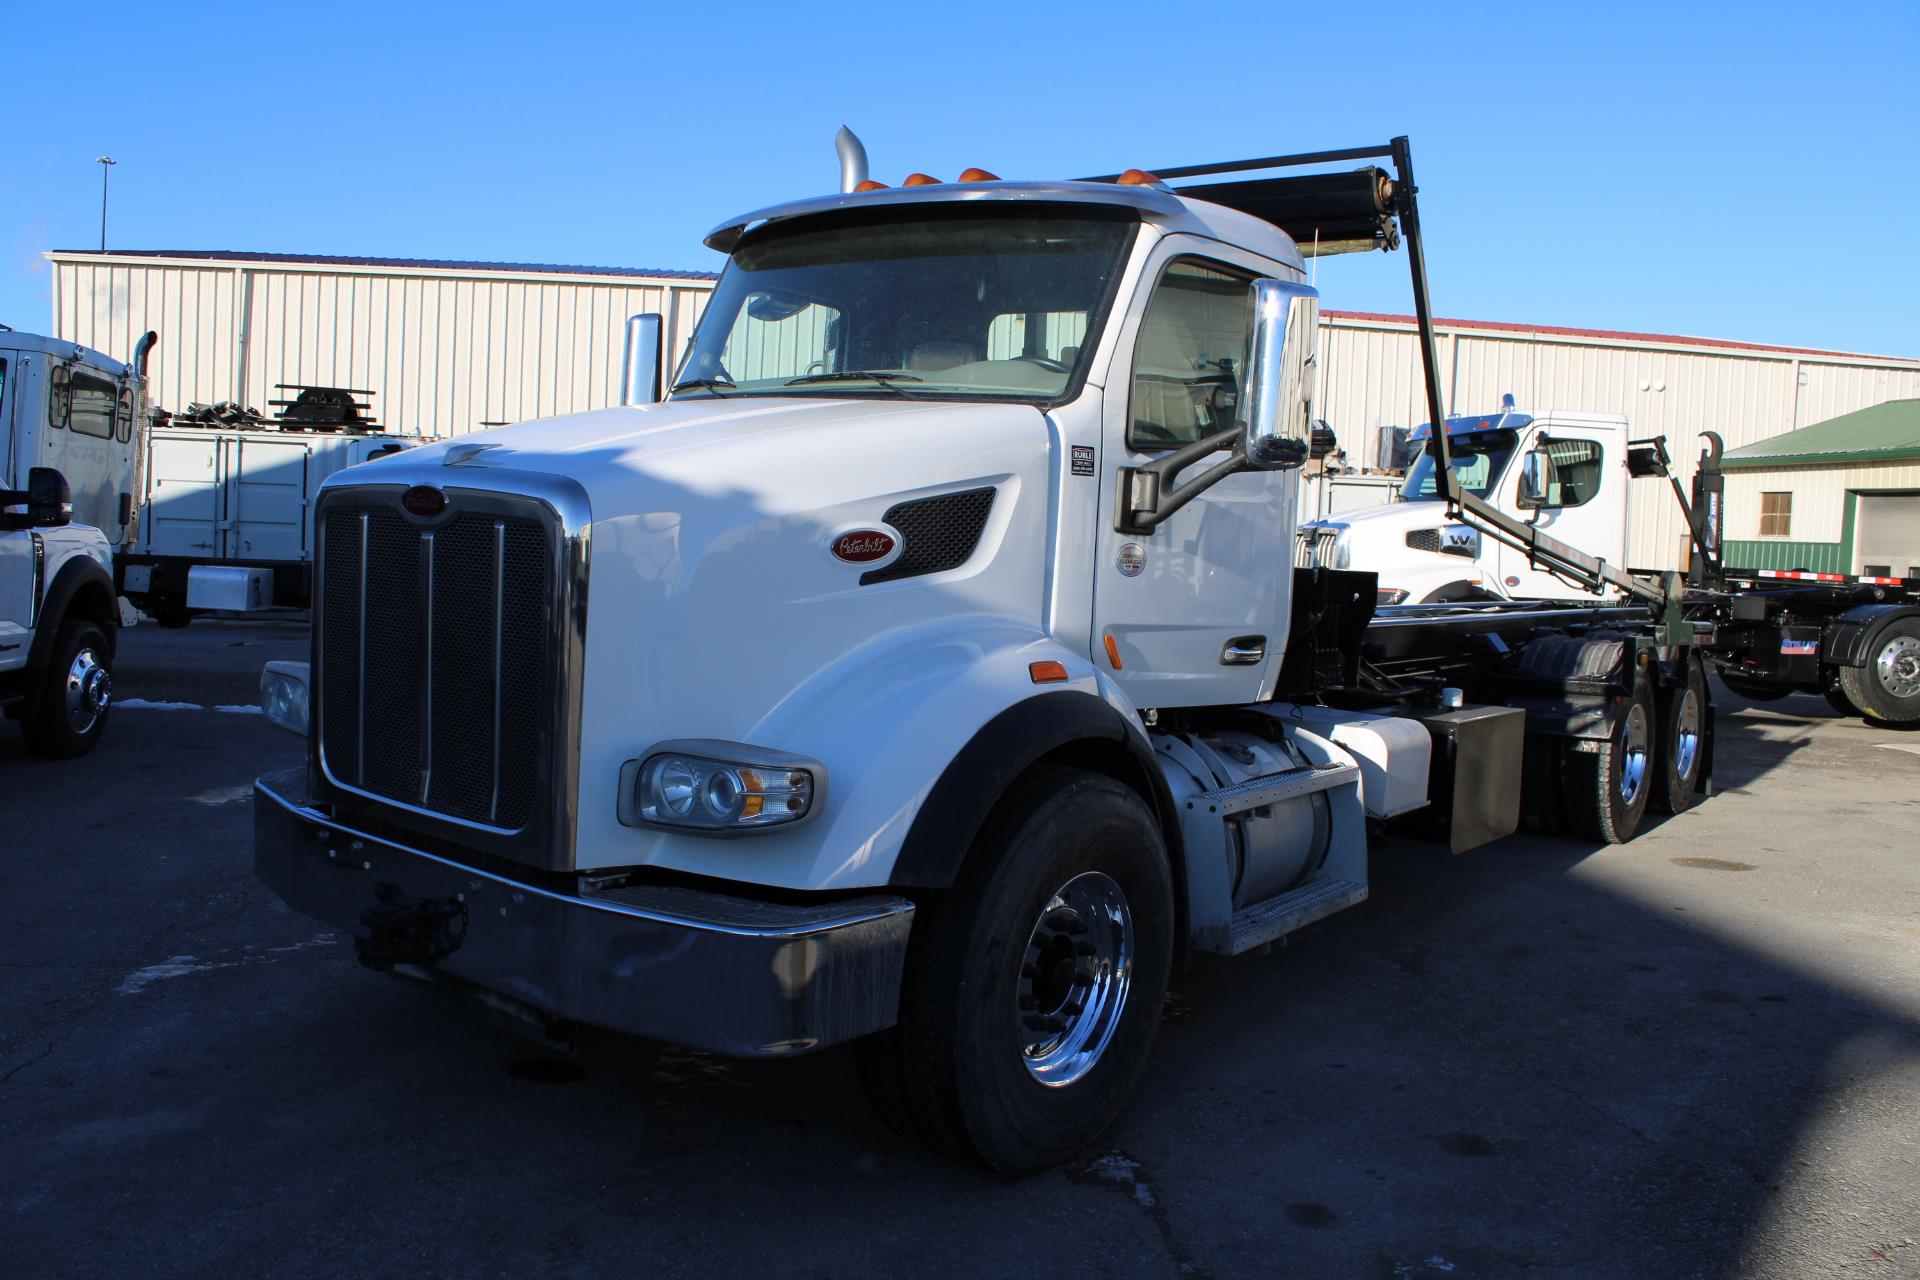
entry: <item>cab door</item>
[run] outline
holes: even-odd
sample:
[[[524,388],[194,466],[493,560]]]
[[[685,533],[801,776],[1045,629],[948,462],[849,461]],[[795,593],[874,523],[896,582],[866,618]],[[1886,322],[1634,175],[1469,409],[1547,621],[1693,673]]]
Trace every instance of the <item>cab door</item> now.
[[[1605,428],[1548,422],[1535,424],[1523,439],[1501,482],[1501,506],[1561,542],[1625,568],[1624,492],[1628,481],[1620,433]],[[1566,599],[1583,597],[1581,590],[1529,565],[1525,553],[1500,544],[1496,555],[1503,593],[1515,599]],[[1549,462],[1547,491],[1540,502],[1527,502],[1519,492],[1524,452],[1543,447]]]
[[[1291,577],[1290,533],[1296,522],[1298,471],[1245,471],[1215,484],[1147,535],[1116,532],[1120,472],[1234,425],[1243,391],[1251,312],[1249,284],[1260,276],[1297,279],[1300,273],[1212,241],[1174,236],[1155,247],[1119,334],[1103,400],[1100,520],[1093,583],[1093,655],[1140,708],[1244,704],[1269,694],[1285,637]],[[1225,454],[1198,463],[1181,477],[1189,480]]]
[[[0,529],[0,672],[24,666],[31,637],[29,628],[34,606],[34,585],[32,535],[28,531]],[[12,406],[15,399],[11,382],[18,358],[10,352],[0,352],[0,489],[12,488]],[[23,488],[26,468],[21,466]]]

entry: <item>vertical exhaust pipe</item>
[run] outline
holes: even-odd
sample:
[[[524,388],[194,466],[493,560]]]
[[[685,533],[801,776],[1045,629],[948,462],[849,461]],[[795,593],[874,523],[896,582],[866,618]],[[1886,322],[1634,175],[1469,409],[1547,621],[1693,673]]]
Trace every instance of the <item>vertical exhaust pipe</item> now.
[[[150,353],[158,341],[157,331],[148,331],[136,341],[129,364],[130,380],[132,384],[131,465],[127,489],[121,493],[119,506],[121,528],[118,550],[133,550],[138,537],[141,511],[147,500],[148,434],[151,426],[151,408],[147,378]]]
[[[840,189],[842,193],[852,193],[859,184],[868,178],[868,156],[863,144],[853,132],[843,125],[835,135],[835,146],[840,166]]]

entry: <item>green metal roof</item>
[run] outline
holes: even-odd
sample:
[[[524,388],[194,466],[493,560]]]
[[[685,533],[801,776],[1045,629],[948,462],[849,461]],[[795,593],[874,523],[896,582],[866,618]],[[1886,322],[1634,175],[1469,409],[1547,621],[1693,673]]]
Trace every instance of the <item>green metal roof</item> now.
[[[1899,399],[1885,402],[1726,452],[1722,464],[1729,469],[1759,469],[1798,465],[1890,461],[1920,459],[1920,399]]]

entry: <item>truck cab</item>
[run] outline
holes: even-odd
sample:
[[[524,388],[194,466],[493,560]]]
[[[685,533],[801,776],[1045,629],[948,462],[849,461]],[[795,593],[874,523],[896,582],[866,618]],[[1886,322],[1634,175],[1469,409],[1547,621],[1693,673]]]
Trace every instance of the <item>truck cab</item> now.
[[[1448,418],[1451,465],[1463,488],[1495,507],[1615,566],[1625,565],[1628,528],[1628,424],[1624,416],[1553,410],[1530,415],[1508,407],[1500,413]],[[1493,599],[1568,599],[1590,594],[1532,563],[1524,550],[1488,539],[1448,516],[1431,442],[1432,424],[1421,424],[1411,435],[1417,450],[1394,503],[1302,524],[1300,531],[1309,561],[1339,568],[1365,568],[1379,575],[1379,605],[1424,604]]]

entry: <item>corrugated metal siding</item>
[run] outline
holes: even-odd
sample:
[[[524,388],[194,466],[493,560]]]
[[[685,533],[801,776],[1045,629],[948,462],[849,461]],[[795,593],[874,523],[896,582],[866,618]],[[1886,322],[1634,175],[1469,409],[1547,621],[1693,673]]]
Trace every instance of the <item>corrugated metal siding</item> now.
[[[152,328],[162,335],[151,366],[154,404],[175,410],[197,401],[240,400],[265,411],[279,383],[339,385],[372,390],[378,420],[401,432],[446,436],[474,430],[484,422],[507,422],[607,406],[617,400],[624,321],[633,313],[656,310],[666,316],[668,363],[676,361],[711,286],[708,281],[513,273],[407,271],[296,264],[261,265],[103,259],[55,259],[54,334],[124,359],[138,334]]]
[[[1835,573],[1849,572],[1847,547],[1840,543],[1825,543],[1770,539],[1765,541],[1743,540],[1728,540],[1725,560],[1728,568],[1736,569],[1767,569]]]
[[[1849,491],[1920,491],[1920,461],[1910,462],[1753,469],[1726,472],[1725,489],[1727,540],[1758,540],[1761,493],[1773,491],[1790,491],[1793,495],[1790,531],[1792,539],[1820,543],[1843,543],[1850,531],[1846,527]]]
[[[617,400],[622,327],[628,314],[652,310],[666,314],[668,367],[676,366],[710,289],[710,281],[338,264],[246,263],[55,254],[54,334],[123,358],[144,329],[157,329],[163,338],[154,358],[154,402],[165,407],[241,397],[264,410],[274,383],[319,383],[372,388],[379,418],[399,430],[451,436],[480,426],[606,406]],[[1626,414],[1636,437],[1665,433],[1687,484],[1701,429],[1718,430],[1732,448],[1883,400],[1920,395],[1920,363],[1442,325],[1437,336],[1449,411],[1491,411],[1509,391],[1523,410],[1561,409]],[[1427,419],[1413,327],[1405,321],[1324,313],[1320,342],[1320,408],[1357,466],[1374,466],[1378,426],[1417,424]],[[1678,512],[1664,485],[1636,485],[1628,558],[1644,567],[1677,567],[1685,540]],[[1049,348],[1079,338],[1050,324]],[[1011,353],[1014,334],[995,337]]]

